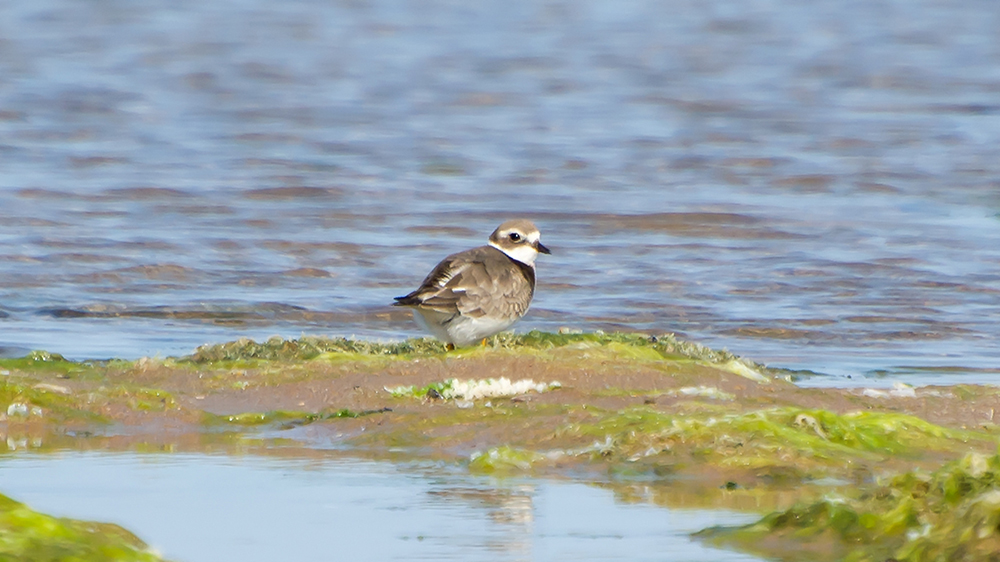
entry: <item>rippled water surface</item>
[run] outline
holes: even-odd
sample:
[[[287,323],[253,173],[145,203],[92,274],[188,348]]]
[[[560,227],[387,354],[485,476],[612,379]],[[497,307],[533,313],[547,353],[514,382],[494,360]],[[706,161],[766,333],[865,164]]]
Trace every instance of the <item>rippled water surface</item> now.
[[[353,460],[276,461],[254,457],[219,457],[196,455],[152,455],[63,453],[56,455],[8,456],[0,461],[5,493],[48,514],[113,522],[123,525],[171,560],[198,561],[239,560],[246,562],[284,560],[461,560],[465,561],[592,560],[669,561],[752,562],[759,558],[706,547],[686,535],[711,525],[748,523],[754,516],[723,511],[677,509],[615,502],[612,492],[577,483],[539,480],[496,480],[459,474],[441,468],[400,466]]]
[[[499,221],[519,215],[535,219],[554,254],[540,259],[537,301],[518,329],[614,329],[675,333],[777,366],[838,375],[824,381],[844,385],[846,375],[883,375],[912,382],[993,381],[1000,367],[1000,7],[993,0],[807,3],[795,2],[507,2],[490,7],[458,2],[196,2],[40,1],[0,3],[0,345],[9,356],[40,347],[78,358],[182,354],[203,342],[309,333],[395,339],[417,335],[417,326],[387,303],[410,290],[443,255],[482,243]]]

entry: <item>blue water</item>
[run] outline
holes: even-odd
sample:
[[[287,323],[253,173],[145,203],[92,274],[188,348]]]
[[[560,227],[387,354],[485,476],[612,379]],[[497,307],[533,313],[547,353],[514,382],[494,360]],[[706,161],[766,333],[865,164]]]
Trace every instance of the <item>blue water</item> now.
[[[491,479],[433,465],[396,465],[351,459],[280,460],[251,456],[95,454],[69,453],[5,456],[0,462],[4,493],[43,512],[54,515],[118,523],[133,532],[167,559],[187,562],[303,560],[368,560],[372,561],[453,560],[472,561],[589,560],[751,562],[758,558],[708,547],[689,539],[687,534],[715,524],[743,524],[755,517],[722,510],[677,509],[616,502],[612,492],[577,482],[534,479]]]
[[[39,347],[79,358],[185,354],[201,343],[307,333],[393,340],[420,334],[415,325],[387,303],[412,289],[442,256],[478,244],[506,217],[533,217],[554,253],[540,261],[538,298],[519,329],[615,329],[678,334],[780,367],[828,373],[822,384],[847,384],[847,376],[923,383],[996,380],[1000,335],[1000,103],[1000,7],[993,1],[842,2],[821,6],[788,0],[697,2],[521,1],[486,7],[454,2],[148,2],[43,0],[0,4],[0,353],[14,356]]]

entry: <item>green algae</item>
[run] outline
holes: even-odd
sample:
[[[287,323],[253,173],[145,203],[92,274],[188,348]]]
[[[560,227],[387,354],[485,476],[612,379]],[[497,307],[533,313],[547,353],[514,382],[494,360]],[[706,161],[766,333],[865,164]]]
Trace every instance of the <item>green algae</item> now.
[[[753,552],[792,561],[849,562],[881,562],[887,560],[902,562],[967,562],[1000,560],[1000,455],[987,456],[972,453],[933,472],[909,471],[891,478],[875,488],[859,490],[852,495],[829,495],[809,503],[800,503],[786,510],[773,513],[750,525],[739,527],[719,527],[705,530],[696,535],[715,544],[734,546]]]
[[[393,387],[386,387],[385,390],[392,396],[396,398],[443,398],[445,394],[451,392],[455,379],[449,379],[445,381],[431,383],[422,387],[418,387],[414,385],[404,385]]]
[[[0,380],[0,406],[5,406],[16,403],[24,403],[47,408],[72,407],[73,401],[68,395],[68,391],[60,393],[53,385],[43,386],[22,384],[8,380]]]
[[[374,342],[344,338],[327,338],[304,336],[296,340],[287,340],[275,337],[261,343],[245,338],[229,343],[202,346],[181,361],[195,364],[249,361],[300,361],[317,359],[358,360],[380,357],[411,358],[469,354],[470,348],[460,349],[450,352],[438,341],[428,338],[418,338],[392,343]],[[603,348],[624,358],[651,361],[674,360],[694,360],[717,366],[725,370],[759,380],[759,373],[766,370],[764,366],[736,356],[726,351],[714,350],[696,343],[678,340],[674,335],[649,336],[642,334],[604,333],[561,334],[535,331],[522,334],[504,333],[487,338],[485,349],[530,350],[548,350],[565,347],[585,348]]]
[[[99,389],[99,395],[104,399],[123,403],[133,410],[138,411],[162,411],[179,408],[177,401],[171,393],[159,389],[142,387],[131,385],[118,385],[110,388],[106,387]],[[96,400],[98,395],[90,395],[90,400]]]
[[[81,376],[91,375],[97,372],[100,365],[94,362],[76,362],[65,359],[62,355],[45,351],[33,351],[27,355],[19,358],[0,358],[0,373],[8,376],[14,373],[25,372],[35,372],[55,375],[59,378],[77,378]]]
[[[467,460],[470,471],[491,474],[534,473],[572,465],[646,482],[691,483],[731,496],[793,490],[797,500],[825,491],[827,498],[790,509],[791,501],[767,509],[788,509],[785,523],[755,537],[781,542],[797,532],[811,544],[836,550],[838,544],[870,540],[885,557],[857,558],[868,562],[906,555],[903,545],[921,545],[922,552],[939,552],[946,540],[969,545],[963,535],[988,533],[993,506],[1000,501],[984,484],[957,477],[940,486],[955,503],[921,504],[915,497],[878,512],[866,502],[893,495],[892,484],[872,484],[887,474],[938,463],[972,449],[990,450],[997,433],[948,429],[906,414],[872,411],[837,413],[822,408],[772,407],[797,402],[856,408],[901,408],[850,395],[828,402],[821,392],[798,389],[771,378],[781,374],[736,356],[666,336],[652,337],[640,334],[554,334],[532,332],[493,336],[483,345],[447,351],[441,343],[424,338],[395,343],[304,337],[296,340],[240,341],[200,348],[191,356],[178,359],[75,363],[42,351],[21,359],[1,360],[0,412],[17,403],[8,425],[19,440],[34,419],[61,421],[70,412],[96,416],[101,412],[134,425],[148,419],[187,419],[201,439],[228,439],[233,451],[279,448],[256,428],[279,429],[388,412],[387,403],[397,411],[368,423],[328,425],[342,443],[356,451]],[[381,389],[397,397],[446,398],[454,391],[455,379],[423,384],[451,367],[469,373],[509,373],[526,365],[538,372],[576,374],[566,391],[534,400],[496,400],[468,409],[434,400],[393,402]],[[314,396],[338,396],[355,409],[238,411],[251,400],[253,409],[293,403],[285,392],[315,392]],[[970,525],[928,527],[925,510],[942,509]],[[213,405],[238,410],[230,415],[218,415],[189,410],[210,394],[219,396]],[[970,404],[992,391],[963,386],[952,394]],[[162,450],[164,442],[140,433],[130,446]],[[863,486],[856,495],[845,495],[828,484],[832,479]],[[913,490],[929,487],[927,474],[911,471]],[[244,399],[239,391],[251,387],[269,389]],[[384,383],[416,380],[423,385],[385,387]],[[163,416],[121,414],[124,407],[135,412],[162,412]],[[948,560],[954,550],[934,558],[907,558],[914,560]],[[761,386],[723,375],[720,370],[743,377]],[[315,384],[281,387],[287,383],[308,380]],[[984,490],[971,497],[964,491],[979,486]],[[814,522],[799,528],[787,520]],[[894,526],[881,523],[882,516],[898,522]],[[648,406],[621,408],[642,401]],[[342,431],[348,425],[365,431]],[[282,447],[297,446],[291,438]],[[400,379],[415,373],[422,378]]]
[[[8,418],[32,418],[54,423],[63,423],[73,420],[104,424],[108,421],[101,413],[101,408],[109,404],[119,404],[135,411],[160,412],[180,407],[172,394],[162,390],[123,384],[111,386],[103,386],[88,392],[75,392],[64,386],[47,383],[23,384],[28,381],[0,380],[0,411],[8,412]]]
[[[266,412],[249,412],[227,415],[204,413],[202,419],[204,425],[232,425],[249,427],[251,426],[278,425],[282,427],[292,427],[327,420],[351,418],[351,419],[376,414],[391,412],[391,408],[357,411],[344,408],[333,411],[317,412],[310,412],[279,410],[274,410]]]
[[[838,414],[824,410],[793,408],[774,408],[738,414],[721,414],[717,412],[667,413],[648,407],[636,407],[611,414],[594,414],[593,421],[561,428],[558,433],[585,435],[604,440],[604,445],[595,449],[600,456],[613,459],[641,460],[647,466],[675,465],[679,467],[708,464],[731,469],[784,469],[784,474],[807,478],[841,474],[846,470],[861,465],[874,466],[881,461],[901,457],[918,458],[932,451],[953,452],[966,447],[969,441],[989,442],[992,438],[981,433],[943,428],[912,416],[894,413],[862,412]]]
[[[170,392],[128,383],[108,384],[108,373],[124,372],[144,362],[130,362],[115,360],[96,362],[73,362],[53,353],[36,351],[24,357],[12,359],[0,359],[0,371],[4,376],[0,380],[0,412],[7,411],[16,414],[11,419],[17,419],[20,412],[28,413],[26,417],[52,424],[60,424],[73,421],[104,424],[108,422],[102,411],[107,405],[118,404],[135,411],[163,411],[180,407]],[[88,383],[102,383],[98,386],[88,385],[87,390],[75,390],[72,383],[62,381],[72,381]]]
[[[470,456],[469,465],[469,471],[490,474],[500,474],[530,471],[537,463],[547,460],[546,456],[532,451],[506,446],[500,446],[481,452],[474,453]]]
[[[37,512],[23,504],[0,494],[0,561],[57,562],[73,561],[78,562],[155,562],[163,559],[149,550],[141,540],[117,525],[58,518]]]
[[[344,338],[325,338],[305,336],[296,340],[286,340],[279,337],[275,337],[261,343],[246,338],[222,344],[200,346],[193,354],[183,360],[193,363],[206,363],[257,360],[280,361],[311,360],[322,356],[331,357],[345,356],[358,357],[418,355],[437,355],[446,352],[444,344],[428,338],[407,340],[403,342],[389,344]]]
[[[6,413],[9,420],[25,420],[32,419],[60,423],[72,420],[80,420],[103,424],[106,421],[100,414],[89,409],[86,404],[86,398],[75,395],[65,388],[55,385],[42,383],[29,385],[9,380],[0,380],[0,413]]]

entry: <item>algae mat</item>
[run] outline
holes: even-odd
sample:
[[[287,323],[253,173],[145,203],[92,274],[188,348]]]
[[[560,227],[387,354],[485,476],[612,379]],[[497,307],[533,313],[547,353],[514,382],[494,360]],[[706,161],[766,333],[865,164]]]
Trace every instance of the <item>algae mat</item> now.
[[[53,353],[37,352],[20,359],[0,360],[0,433],[10,448],[59,449],[210,451],[308,455],[321,443],[373,458],[422,458],[467,464],[469,470],[500,474],[591,475],[629,499],[630,481],[655,482],[676,491],[654,500],[670,505],[725,506],[771,514],[750,528],[706,530],[705,539],[789,560],[829,559],[980,560],[997,539],[992,479],[998,433],[992,417],[1000,405],[1000,391],[991,387],[903,388],[890,392],[796,387],[788,374],[675,338],[627,334],[530,334],[491,337],[485,345],[448,352],[438,342],[422,339],[390,344],[341,339],[245,340],[200,348],[188,357],[128,361],[70,362]],[[953,484],[964,469],[967,484]]]
[[[96,523],[53,517],[37,512],[22,504],[0,494],[0,560],[28,560],[35,562],[71,560],[101,562],[155,562],[161,559],[156,554],[148,550],[143,542],[127,531],[116,525],[104,523]]]

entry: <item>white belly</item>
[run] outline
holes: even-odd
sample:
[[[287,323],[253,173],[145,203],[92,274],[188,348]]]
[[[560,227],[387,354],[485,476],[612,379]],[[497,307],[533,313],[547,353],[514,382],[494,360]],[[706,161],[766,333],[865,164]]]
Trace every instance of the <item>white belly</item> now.
[[[459,316],[446,323],[448,316],[434,311],[414,308],[414,319],[424,328],[441,341],[459,346],[467,346],[500,332],[512,326],[519,318],[501,319],[482,317],[476,318]]]

